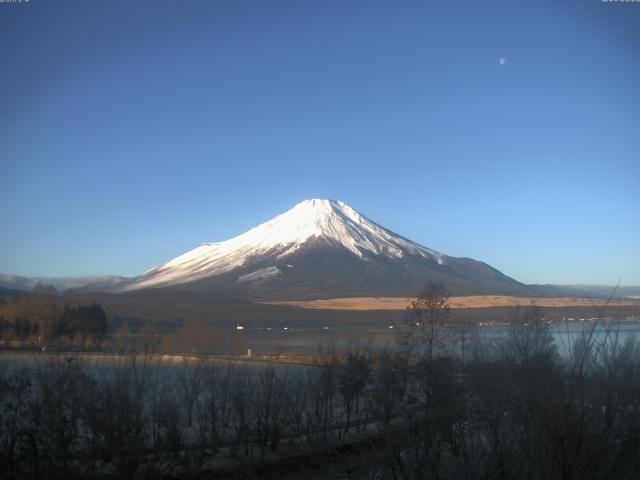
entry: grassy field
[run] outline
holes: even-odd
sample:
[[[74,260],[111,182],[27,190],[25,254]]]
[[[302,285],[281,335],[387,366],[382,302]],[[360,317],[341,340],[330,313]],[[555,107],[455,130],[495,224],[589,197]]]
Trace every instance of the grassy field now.
[[[534,304],[541,307],[588,307],[600,305],[604,305],[605,299],[592,299],[576,297],[558,297],[552,298],[522,297],[491,295],[480,295],[478,296],[465,296],[451,297],[449,303],[451,308],[463,309],[468,308],[509,307]],[[404,310],[412,299],[395,297],[355,297],[353,298],[340,298],[300,301],[287,301],[265,302],[274,305],[285,305],[301,307],[308,309],[341,310],[361,311],[370,310]],[[640,306],[640,300],[615,300],[609,303],[609,306]]]

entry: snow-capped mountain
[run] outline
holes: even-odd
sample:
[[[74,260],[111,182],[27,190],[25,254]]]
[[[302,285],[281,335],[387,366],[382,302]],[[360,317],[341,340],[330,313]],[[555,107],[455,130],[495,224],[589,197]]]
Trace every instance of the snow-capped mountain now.
[[[313,199],[301,202],[288,211],[238,236],[219,243],[205,243],[128,281],[115,283],[114,290],[127,291],[156,287],[179,286],[184,289],[222,292],[260,298],[322,297],[364,295],[413,295],[427,279],[444,281],[454,293],[518,293],[524,286],[487,265],[471,259],[450,257],[406,239],[377,224],[344,203],[336,200]]]

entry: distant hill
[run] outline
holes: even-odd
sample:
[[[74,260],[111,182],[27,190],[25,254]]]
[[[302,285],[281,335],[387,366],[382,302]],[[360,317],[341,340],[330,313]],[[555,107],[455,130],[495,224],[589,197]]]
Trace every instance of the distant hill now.
[[[112,285],[123,279],[123,277],[111,275],[81,276],[77,277],[29,277],[14,275],[0,273],[0,287],[2,288],[26,291],[31,291],[37,284],[54,287],[58,291],[83,287],[89,285],[93,285],[96,289],[104,285]]]
[[[548,285],[551,287],[562,293],[563,295],[578,296],[587,296],[592,297],[607,298],[612,295],[617,298],[629,298],[640,299],[640,286],[621,286],[617,287],[613,285],[581,285]]]

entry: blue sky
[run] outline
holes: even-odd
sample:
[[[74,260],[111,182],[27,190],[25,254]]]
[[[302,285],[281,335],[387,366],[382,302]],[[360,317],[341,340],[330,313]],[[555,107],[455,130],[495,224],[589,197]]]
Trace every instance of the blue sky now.
[[[27,275],[136,274],[204,242],[224,240],[282,212],[305,198],[340,198],[385,227],[446,254],[477,258],[526,283],[640,283],[640,3],[603,3],[597,0],[515,2],[511,1],[404,2],[350,1],[145,1],[126,2],[34,0],[0,6],[0,272]]]

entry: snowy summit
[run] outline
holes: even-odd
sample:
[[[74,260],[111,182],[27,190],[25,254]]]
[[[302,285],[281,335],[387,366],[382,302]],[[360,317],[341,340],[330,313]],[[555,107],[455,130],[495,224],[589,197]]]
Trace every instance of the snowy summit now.
[[[345,203],[335,200],[313,199],[303,201],[284,213],[238,236],[219,243],[206,243],[136,277],[113,282],[109,286],[99,285],[86,287],[115,292],[120,292],[162,287],[168,287],[200,293],[255,300],[326,298],[356,296],[414,296],[427,280],[443,281],[454,294],[521,294],[526,287],[486,264],[472,259],[447,256],[402,237],[372,221]]]
[[[437,252],[410,241],[380,226],[340,200],[311,199],[303,201],[284,213],[238,236],[219,243],[205,243],[184,254],[148,271],[125,286],[122,290],[130,290],[142,288],[181,284],[219,275],[250,263],[253,258],[268,255],[277,264],[309,244],[321,242],[344,249],[361,259],[367,254],[398,258],[417,256],[443,264],[447,257]],[[238,281],[249,281],[280,275],[282,266],[273,264],[238,276]],[[295,268],[295,265],[284,263],[284,268]]]

